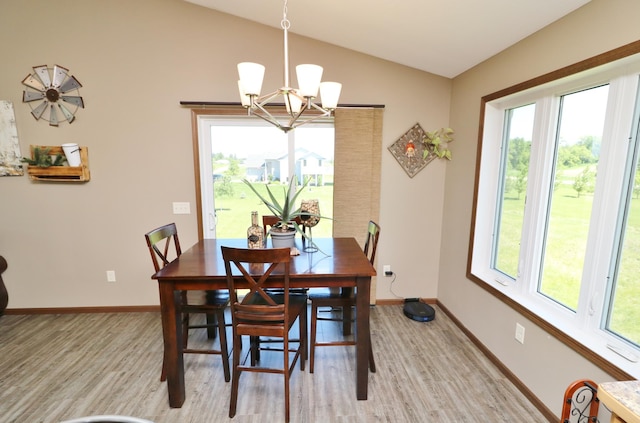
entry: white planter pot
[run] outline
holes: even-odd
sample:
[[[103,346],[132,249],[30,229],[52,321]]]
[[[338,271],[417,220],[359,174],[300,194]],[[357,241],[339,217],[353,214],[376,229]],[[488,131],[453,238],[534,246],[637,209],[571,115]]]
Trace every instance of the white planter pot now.
[[[272,244],[273,248],[293,248],[295,245],[295,237],[296,231],[295,230],[291,231],[285,232],[281,232],[269,231],[272,239]]]

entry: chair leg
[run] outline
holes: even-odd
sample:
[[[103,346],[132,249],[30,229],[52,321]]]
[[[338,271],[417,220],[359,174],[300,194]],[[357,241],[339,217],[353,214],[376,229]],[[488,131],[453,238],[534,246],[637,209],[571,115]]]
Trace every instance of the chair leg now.
[[[236,412],[237,401],[238,395],[238,389],[240,372],[239,368],[240,355],[241,337],[234,334],[233,337],[233,365],[231,394],[230,398],[229,417],[232,418],[235,416]]]
[[[310,353],[310,361],[309,363],[310,373],[314,373],[314,363],[315,355],[317,323],[317,306],[312,300],[311,315],[311,330],[309,343]]]
[[[230,370],[229,357],[226,334],[226,329],[224,313],[224,309],[220,309],[217,313],[217,320],[219,336],[220,348],[221,353],[222,357],[223,367],[225,382],[230,382]]]
[[[251,336],[250,339],[250,348],[251,362],[251,366],[255,366],[260,359],[260,338],[256,336]]]
[[[166,381],[166,374],[165,361],[163,356],[163,361],[162,365],[160,381],[162,382]]]
[[[289,423],[290,419],[290,407],[289,398],[290,394],[289,389],[289,381],[290,377],[289,364],[289,358],[288,349],[289,345],[288,340],[288,336],[285,335],[283,340],[284,358],[284,376],[284,383],[285,417],[285,422]]]
[[[371,336],[369,336],[369,367],[371,372],[374,373],[376,372],[376,368],[371,341]]]
[[[305,370],[305,362],[307,359],[307,309],[305,305],[303,312],[300,316],[299,320],[299,332],[300,366],[300,370],[303,371]]]
[[[206,315],[207,333],[208,339],[215,339],[215,338],[217,334],[215,329],[214,326],[218,324],[217,319],[218,321],[218,317],[217,313],[207,313]]]

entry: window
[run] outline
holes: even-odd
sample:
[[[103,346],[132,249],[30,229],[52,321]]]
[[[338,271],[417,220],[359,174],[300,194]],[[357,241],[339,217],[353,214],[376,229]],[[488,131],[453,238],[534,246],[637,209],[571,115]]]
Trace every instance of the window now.
[[[333,209],[333,182],[334,130],[332,121],[308,124],[286,134],[274,126],[253,117],[205,116],[199,117],[200,178],[201,182],[202,214],[206,228],[205,237],[232,238],[243,238],[250,223],[251,211],[257,211],[260,216],[272,213],[267,208],[244,183],[243,178],[255,184],[268,184],[273,192],[285,187],[294,176],[300,185],[307,180],[308,184],[299,199],[312,198],[319,200],[322,215],[331,218]],[[323,219],[313,232],[317,236],[329,237],[332,233],[332,219]],[[307,157],[322,157],[326,159],[327,166],[308,166]]]
[[[481,159],[479,163],[472,245],[469,267],[471,277],[478,282],[488,285],[492,291],[506,296],[633,377],[640,377],[640,229],[639,109],[640,58],[629,56],[622,60],[558,79],[548,76],[544,84],[531,82],[524,90],[507,90],[483,98],[483,133],[480,140]]]

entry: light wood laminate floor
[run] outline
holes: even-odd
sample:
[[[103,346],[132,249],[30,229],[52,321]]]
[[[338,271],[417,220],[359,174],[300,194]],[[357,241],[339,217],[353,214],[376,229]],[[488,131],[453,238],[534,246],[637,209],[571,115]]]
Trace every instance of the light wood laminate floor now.
[[[243,374],[240,379],[240,393],[236,418],[228,419],[230,383],[224,383],[220,356],[185,355],[186,401],[181,409],[170,409],[165,384],[159,381],[162,357],[162,333],[159,313],[116,313],[112,314],[8,315],[0,317],[0,422],[22,423],[53,422],[94,414],[123,414],[148,419],[157,423],[254,422],[282,422],[284,414],[282,376],[266,374]],[[317,348],[315,374],[294,370],[291,381],[291,422],[513,422],[518,421],[543,422],[547,421],[444,314],[438,310],[434,321],[426,323],[412,321],[404,316],[400,305],[376,306],[371,311],[372,338],[378,373],[370,374],[368,401],[357,401],[355,395],[354,346]],[[326,338],[338,335],[339,323],[320,322],[319,335]],[[191,332],[190,344],[206,342],[205,330]],[[263,360],[276,359],[275,352],[263,353]]]

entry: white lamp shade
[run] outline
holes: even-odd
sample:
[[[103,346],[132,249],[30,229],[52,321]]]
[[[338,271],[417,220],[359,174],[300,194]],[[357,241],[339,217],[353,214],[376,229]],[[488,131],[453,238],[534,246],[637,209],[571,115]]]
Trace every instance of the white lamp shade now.
[[[300,111],[302,104],[302,99],[296,95],[292,93],[289,94],[288,93],[285,100],[287,112],[292,113],[297,113]]]
[[[322,103],[322,107],[329,110],[333,110],[336,109],[341,91],[342,84],[335,82],[324,82],[320,84],[320,91]]]
[[[242,62],[237,65],[241,88],[245,95],[259,95],[260,93],[264,75],[265,67],[259,64],[250,62]]]
[[[321,66],[310,64],[300,64],[296,68],[299,89],[298,91],[301,96],[306,97],[317,97],[323,70]]]
[[[238,87],[241,100],[241,103],[243,107],[250,107],[251,104],[250,97],[246,95],[246,94],[243,89],[242,83],[239,79],[238,82]]]

